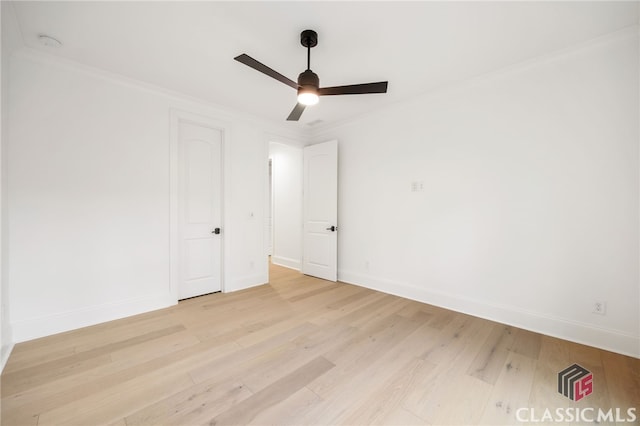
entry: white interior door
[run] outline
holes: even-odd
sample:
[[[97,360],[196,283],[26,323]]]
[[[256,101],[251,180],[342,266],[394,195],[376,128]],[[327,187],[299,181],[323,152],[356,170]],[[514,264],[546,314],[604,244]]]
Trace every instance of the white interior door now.
[[[222,290],[221,268],[222,260],[222,131],[207,127],[180,121],[178,140],[178,156],[179,164],[178,175],[179,211],[178,215],[179,227],[179,273],[178,298],[183,299]]]
[[[304,224],[303,237],[303,273],[336,282],[337,278],[337,149],[337,141],[331,141],[304,148],[304,173],[303,220]]]

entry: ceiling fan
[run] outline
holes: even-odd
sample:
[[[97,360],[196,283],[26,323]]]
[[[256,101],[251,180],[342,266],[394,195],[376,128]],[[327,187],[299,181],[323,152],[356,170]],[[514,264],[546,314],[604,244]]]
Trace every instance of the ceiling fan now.
[[[319,96],[338,95],[366,94],[375,93],[386,93],[388,81],[380,82],[329,87],[319,87],[319,77],[310,68],[310,50],[317,45],[317,33],[312,30],[304,30],[301,34],[301,45],[307,48],[307,69],[299,75],[297,83],[245,54],[241,54],[234,59],[287,85],[297,90],[298,94],[296,105],[287,118],[288,121],[298,121],[306,106],[318,104]]]

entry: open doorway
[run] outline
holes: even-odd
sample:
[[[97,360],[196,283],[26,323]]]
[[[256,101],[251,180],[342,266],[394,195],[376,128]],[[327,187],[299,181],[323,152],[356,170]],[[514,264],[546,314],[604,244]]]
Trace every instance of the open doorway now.
[[[267,219],[265,225],[266,252],[271,263],[300,271],[302,266],[302,214],[303,180],[303,150],[302,146],[291,141],[269,141],[268,176],[269,187],[267,193]]]
[[[268,222],[265,227],[267,247],[268,265],[277,265],[296,270],[302,273],[335,282],[337,278],[337,171],[338,142],[334,140],[306,147],[273,141],[269,142],[268,175],[269,186],[267,200]]]

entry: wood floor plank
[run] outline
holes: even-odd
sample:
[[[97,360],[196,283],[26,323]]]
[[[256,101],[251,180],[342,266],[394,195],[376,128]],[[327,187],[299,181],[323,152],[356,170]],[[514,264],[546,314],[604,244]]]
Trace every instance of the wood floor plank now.
[[[440,405],[447,405],[447,401],[443,399],[443,394],[453,398],[456,390],[460,393],[458,397],[474,398],[470,390],[454,386],[451,391],[452,383],[458,385],[466,380],[461,377],[466,376],[474,388],[483,388],[473,380],[487,384],[481,395],[474,397],[481,398],[488,396],[486,390],[491,388],[491,385],[467,375],[466,371],[484,344],[493,327],[492,323],[467,316],[455,317],[445,328],[443,328],[421,357],[437,367],[424,371],[422,375],[417,375],[413,386],[403,401],[403,407],[419,417],[435,424]],[[473,412],[480,415],[483,408],[476,408],[480,413]]]
[[[66,357],[44,362],[40,364],[20,370],[16,370],[4,376],[3,385],[3,394],[8,396],[37,385],[60,377],[69,372],[76,373],[82,369],[88,369],[94,366],[111,362],[110,353],[120,349],[129,347],[164,336],[185,330],[183,325],[174,326],[111,343],[89,350],[75,353]]]
[[[358,297],[350,297],[346,300],[333,302],[336,306],[329,311],[321,314],[309,320],[311,322],[321,326],[321,325],[337,321],[341,321],[347,323],[353,318],[355,318],[359,315],[358,312],[365,312],[372,307],[377,306],[376,302],[381,305],[383,304],[384,295],[377,292],[368,292],[361,295],[354,295]]]
[[[76,354],[70,357],[50,363],[46,363],[43,367],[37,366],[29,367],[26,372],[22,373],[24,370],[15,371],[7,375],[2,384],[2,389],[3,397],[8,397],[49,382],[55,381],[68,376],[78,374],[111,363],[111,359],[109,355],[105,354],[98,356],[87,357]],[[53,364],[55,368],[47,368],[47,364]]]
[[[541,335],[524,329],[515,329],[515,340],[511,349],[513,352],[527,356],[533,359],[538,359],[541,347]]]
[[[422,417],[435,424],[463,425],[478,424],[483,413],[488,400],[491,389],[491,385],[486,382],[465,374],[461,374],[453,377],[449,381],[440,384],[438,391],[430,400],[427,408],[421,411]]]
[[[334,390],[336,386],[340,386],[343,381],[344,377],[353,376],[364,370],[375,360],[384,355],[384,353],[392,348],[394,344],[399,342],[411,332],[416,326],[408,323],[405,319],[397,315],[392,315],[384,321],[379,323],[378,327],[369,329],[366,333],[361,333],[354,338],[349,340],[334,350],[327,352],[325,356],[336,364],[336,368],[329,374],[323,376],[309,385],[310,389],[322,397],[329,397]]]
[[[80,424],[103,423],[127,416],[136,411],[139,407],[148,405],[182,390],[194,384],[189,372],[192,368],[200,366],[234,352],[239,347],[233,342],[219,345],[205,345],[188,348],[191,353],[184,358],[185,353],[174,353],[167,357],[158,358],[144,365],[136,366],[137,374],[130,370],[109,376],[103,382],[103,386],[84,397],[83,388],[77,389],[76,399],[72,402],[59,406],[41,415],[40,422],[47,421],[53,424]],[[77,406],[84,407],[78,411]]]
[[[342,284],[337,283],[317,288],[312,288],[307,290],[302,293],[291,296],[286,299],[289,302],[296,302],[300,301],[335,290],[343,286]]]
[[[348,424],[360,415],[366,416],[365,412],[357,413],[358,408],[370,405],[370,401],[375,405],[382,403],[376,396],[385,395],[387,388],[398,376],[403,377],[403,367],[408,364],[424,351],[425,332],[433,332],[424,321],[429,315],[419,311],[410,320],[404,319],[407,333],[398,336],[399,340],[382,353],[363,360],[360,366],[333,383],[330,388],[324,388],[326,394],[323,401],[310,409],[300,420],[299,424]],[[432,367],[431,363],[423,362],[414,375],[419,376]],[[411,389],[412,380],[403,384]],[[325,378],[321,377],[315,382],[323,382]],[[313,388],[316,383],[311,383],[308,387]],[[333,370],[326,375],[332,374]]]
[[[324,419],[324,423],[335,424],[349,424],[349,419],[354,420],[353,416],[364,418],[368,415],[366,411],[357,413],[357,408],[367,404],[367,400],[373,393],[380,396],[385,394],[384,388],[396,377],[402,374],[402,369],[422,352],[424,343],[422,330],[428,329],[425,319],[430,317],[423,312],[419,312],[409,319],[394,314],[394,317],[402,318],[402,322],[392,327],[396,329],[393,335],[393,343],[387,345],[381,350],[374,350],[369,354],[359,358],[356,365],[337,365],[335,369],[321,377],[309,385],[310,389],[322,392],[324,401],[314,406],[301,421],[302,424],[313,423],[318,419]],[[351,369],[345,374],[336,374],[338,367]],[[381,332],[386,334],[390,330],[386,329]],[[364,420],[357,420],[357,424],[361,424]],[[375,404],[380,404],[380,400],[376,400]]]
[[[368,295],[376,294],[364,289],[351,285],[345,285],[345,288],[348,292],[348,294],[340,298],[336,298],[330,301],[327,306],[330,312],[338,310],[341,308],[356,302],[360,301]]]
[[[508,326],[497,326],[490,334],[474,360],[467,370],[468,374],[491,384],[495,383],[504,365],[508,355],[508,352],[512,346],[515,338],[513,328]]]
[[[252,395],[248,388],[241,383],[232,381],[224,382],[214,379],[201,383],[165,398],[126,417],[126,426],[151,425],[178,425],[203,424]]]
[[[255,364],[259,364],[261,359],[268,357],[276,358],[281,353],[286,353],[287,349],[295,346],[291,341],[300,336],[317,329],[317,326],[309,323],[303,323],[269,340],[238,350],[218,360],[213,361],[191,370],[190,374],[195,382],[199,383],[215,377],[221,377],[225,378],[229,375],[233,375],[239,372],[244,375],[249,367]]]
[[[624,410],[635,407],[637,411],[640,410],[640,360],[624,356],[607,351],[602,351],[601,355],[603,361],[604,373],[608,386],[608,391],[611,405],[615,407],[620,407]],[[640,417],[640,411],[636,414]]]
[[[32,351],[24,352],[13,357],[11,362],[6,365],[2,373],[2,374],[7,375],[12,372],[36,366],[44,363],[74,355],[76,352],[75,347],[71,346],[64,347],[47,351],[36,350]]]
[[[402,407],[402,402],[408,392],[415,384],[416,376],[423,374],[426,370],[435,368],[436,366],[420,358],[413,358],[403,367],[387,381],[368,395],[367,399],[361,404],[356,405],[354,410],[346,417],[345,424],[387,424],[388,419],[400,410],[405,411]]]
[[[257,328],[254,330],[248,329],[249,332],[243,336],[236,339],[237,343],[244,347],[255,344],[273,337],[291,328],[300,323],[300,317],[303,316],[307,321],[312,322],[314,318],[318,317],[331,310],[328,306],[332,301],[344,295],[353,293],[353,286],[341,286],[332,290],[328,300],[313,300],[311,306],[305,306],[301,314],[293,313],[286,314],[284,319],[276,322],[267,323],[265,322],[263,327]]]
[[[376,422],[372,423],[372,425],[381,426],[427,426],[432,424],[401,407],[399,407],[387,415],[380,423]]]
[[[427,312],[433,312],[433,318],[430,323],[432,327],[441,330],[453,320],[457,316],[451,311],[439,308],[430,307],[430,310]]]
[[[258,426],[268,425],[289,426],[297,426],[301,425],[300,418],[307,412],[322,401],[320,397],[305,387],[303,387],[290,396],[259,412],[248,424]]]
[[[221,357],[233,353],[239,347],[233,342],[219,342],[209,341],[180,351],[155,358],[150,357],[146,362],[123,368],[117,362],[100,367],[104,371],[95,371],[88,377],[77,375],[47,384],[45,388],[14,395],[2,399],[2,420],[8,424],[19,424],[36,414],[51,410],[69,404],[73,405],[84,396],[107,390],[138,377],[151,377],[182,368],[187,371],[206,362],[216,362],[217,357]]]
[[[116,421],[136,411],[137,407],[149,405],[176,392],[186,389],[194,384],[188,374],[182,374],[166,374],[149,377],[144,376],[105,390],[99,391],[83,398],[79,397],[77,403],[63,405],[41,414],[37,426],[46,426],[108,424]]]
[[[492,323],[465,315],[459,315],[454,317],[451,321],[440,330],[436,337],[428,342],[423,353],[422,357],[436,364],[446,365],[454,360],[457,360],[460,356],[464,356],[468,363],[463,363],[465,370],[475,358],[481,346],[486,340],[492,329]],[[430,321],[428,325],[432,325]]]
[[[354,312],[342,318],[342,322],[346,322],[355,327],[365,327],[369,324],[395,314],[402,310],[411,301],[393,296],[388,297],[383,297],[381,305],[372,305],[377,307],[373,310],[369,309],[365,310],[361,309]]]
[[[199,343],[198,339],[183,332],[179,332],[118,350],[108,354],[113,362],[98,365],[94,368],[87,370],[75,371],[74,374],[67,375],[60,379],[45,383],[6,397],[3,401],[12,405],[19,404],[34,399],[30,397],[48,398],[78,386],[89,387],[97,381],[103,387],[102,378],[121,371],[135,367],[135,375],[144,372],[136,367],[160,357],[182,350]]]
[[[343,337],[353,334],[354,330],[340,323],[341,330],[333,328],[330,330],[320,330],[313,332],[306,336],[300,336],[292,341],[293,344],[288,351],[281,353],[278,357],[271,360],[268,364],[264,363],[257,369],[246,370],[243,376],[243,381],[251,390],[256,391],[262,389],[271,383],[285,376],[293,369],[295,369],[310,361],[318,355],[318,349],[325,350],[329,350],[336,345]]]
[[[488,399],[488,403],[484,410],[480,423],[494,425],[509,425],[520,424],[516,417],[517,410],[523,407],[528,407],[528,402],[530,397],[532,384],[536,368],[537,361],[527,356],[512,352],[508,356]]]
[[[209,425],[245,424],[249,424],[259,413],[285,400],[299,390],[315,379],[321,376],[332,369],[335,365],[323,357],[318,357],[308,363],[291,372],[291,373],[259,391],[250,397],[240,402],[210,421]]]
[[[127,365],[131,366],[143,363],[151,358],[156,358],[186,349],[193,346],[197,345],[202,342],[195,336],[186,330],[170,334],[132,346],[127,347],[111,352],[111,358],[114,363],[121,362],[123,366]]]

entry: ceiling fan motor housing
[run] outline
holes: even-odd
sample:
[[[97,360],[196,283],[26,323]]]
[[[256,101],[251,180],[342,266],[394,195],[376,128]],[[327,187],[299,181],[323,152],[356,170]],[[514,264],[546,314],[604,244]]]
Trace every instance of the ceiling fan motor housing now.
[[[299,73],[298,81],[299,91],[310,91],[317,92],[319,87],[319,78],[317,74],[312,71],[308,69],[300,74]]]

